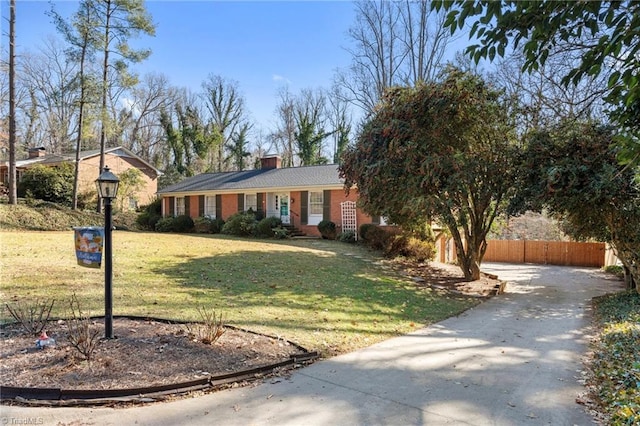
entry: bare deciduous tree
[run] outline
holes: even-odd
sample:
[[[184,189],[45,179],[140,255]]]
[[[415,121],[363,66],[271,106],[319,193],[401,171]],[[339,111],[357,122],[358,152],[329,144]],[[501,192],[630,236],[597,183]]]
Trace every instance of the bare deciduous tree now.
[[[44,146],[50,152],[59,154],[71,152],[74,148],[69,144],[75,131],[77,107],[77,69],[74,62],[68,61],[64,46],[56,38],[47,38],[37,53],[25,53],[21,62],[21,84],[30,94],[30,113],[36,115],[39,120],[44,131],[40,134],[40,138],[35,138],[33,132],[28,136],[32,139],[25,140],[31,145]]]
[[[123,145],[145,158],[150,159],[154,158],[162,143],[164,135],[160,120],[160,111],[169,109],[175,98],[176,89],[170,86],[168,78],[163,74],[146,74],[139,84],[131,89],[128,93],[126,108],[129,112],[128,119],[123,128]]]
[[[309,89],[305,89],[300,92],[294,103],[295,138],[297,153],[301,166],[308,165],[324,164],[329,161],[324,155],[324,140],[336,131],[326,129],[327,115],[327,98],[323,90],[319,89],[315,91]]]
[[[397,85],[412,86],[419,82],[430,81],[434,79],[439,71],[445,51],[452,39],[450,33],[443,28],[445,16],[443,12],[432,11],[427,0],[412,1],[408,0],[393,2],[381,0],[375,1],[356,1],[356,21],[348,32],[354,46],[348,49],[352,56],[352,62],[348,69],[339,71],[336,75],[336,81],[344,90],[348,99],[368,114],[372,111],[386,88]]]
[[[232,143],[232,136],[237,133],[241,125],[245,120],[245,102],[240,92],[237,82],[212,74],[203,82],[202,87],[204,92],[202,96],[209,114],[208,119],[209,124],[217,128],[218,132],[222,135],[222,142],[218,145],[215,160],[212,156],[210,164],[217,171],[224,171],[226,160],[224,148]]]
[[[248,121],[240,124],[238,129],[231,137],[231,141],[228,143],[227,148],[230,153],[229,161],[232,163],[233,170],[238,171],[246,170],[248,160],[251,155],[251,151],[248,151],[249,147],[249,132],[252,126]]]
[[[202,103],[201,97],[185,89],[179,91],[174,101],[169,108],[160,110],[160,120],[166,140],[164,169],[181,176],[189,176],[206,171],[209,167],[208,159],[212,151],[221,144],[222,137],[217,127],[213,127],[207,124],[206,108]]]
[[[519,133],[525,133],[531,130],[551,126],[561,121],[574,120],[582,120],[594,118],[603,119],[604,115],[604,106],[602,99],[607,90],[607,83],[604,76],[596,76],[581,80],[579,84],[566,86],[561,83],[562,76],[575,65],[576,59],[570,49],[562,48],[550,54],[545,64],[539,67],[537,71],[527,72],[522,72],[522,65],[525,60],[524,56],[520,53],[513,54],[498,63],[495,70],[490,76],[490,80],[496,84],[503,87],[508,97],[513,100],[514,111],[510,116],[516,120]]]
[[[294,167],[295,129],[295,102],[287,86],[281,88],[278,94],[279,98],[279,102],[276,108],[277,126],[275,130],[271,133],[270,137],[274,146],[282,156],[282,167]]]
[[[400,32],[400,38],[407,65],[401,68],[402,81],[406,85],[414,85],[419,82],[426,82],[435,80],[442,64],[447,46],[452,39],[449,32],[444,26],[446,15],[442,13],[437,13],[432,10],[428,0],[405,1],[398,4],[401,18],[403,31]]]
[[[333,163],[339,163],[342,153],[349,143],[352,129],[353,118],[350,111],[349,104],[345,99],[340,86],[334,85],[328,97],[327,113],[329,124],[334,130],[332,135],[333,145],[332,149],[333,159]]]

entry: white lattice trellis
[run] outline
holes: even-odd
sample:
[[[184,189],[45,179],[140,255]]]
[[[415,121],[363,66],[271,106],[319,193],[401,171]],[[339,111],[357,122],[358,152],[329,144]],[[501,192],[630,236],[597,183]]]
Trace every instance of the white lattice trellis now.
[[[342,229],[343,232],[348,231],[353,231],[356,241],[357,239],[357,222],[356,207],[356,203],[352,201],[346,201],[341,203]]]

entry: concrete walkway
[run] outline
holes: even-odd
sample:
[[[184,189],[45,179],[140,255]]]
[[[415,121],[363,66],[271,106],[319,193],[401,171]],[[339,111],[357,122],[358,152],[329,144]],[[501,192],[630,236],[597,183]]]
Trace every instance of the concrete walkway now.
[[[581,356],[585,353],[589,321],[588,306],[592,297],[620,289],[620,283],[606,279],[596,269],[527,265],[489,264],[482,268],[509,282],[505,294],[498,296],[463,314],[405,336],[394,338],[362,350],[317,363],[294,373],[291,378],[271,379],[258,386],[228,390],[200,397],[131,408],[33,408],[2,406],[0,420],[5,424],[82,425],[443,425],[590,425],[593,419],[574,400],[584,390],[580,384]]]

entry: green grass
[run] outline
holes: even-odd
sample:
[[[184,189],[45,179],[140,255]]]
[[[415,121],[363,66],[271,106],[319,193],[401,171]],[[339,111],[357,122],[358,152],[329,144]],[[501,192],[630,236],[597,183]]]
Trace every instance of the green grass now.
[[[113,235],[113,315],[144,315],[174,319],[198,319],[197,308],[203,306],[223,313],[227,323],[292,340],[312,350],[318,350],[325,356],[348,352],[457,314],[478,303],[475,299],[417,287],[411,282],[382,267],[373,254],[356,245],[318,240],[255,240],[213,235],[139,233],[115,231]],[[54,316],[66,317],[68,301],[74,292],[92,315],[104,315],[104,271],[80,267],[75,261],[73,232],[0,232],[0,300],[26,303],[55,297]],[[7,310],[2,309],[2,321],[10,320]]]
[[[619,293],[595,299],[596,319],[600,331],[598,341],[594,348],[594,355],[592,367],[595,383],[603,410],[610,418],[610,425],[640,425],[640,294],[634,291]]]

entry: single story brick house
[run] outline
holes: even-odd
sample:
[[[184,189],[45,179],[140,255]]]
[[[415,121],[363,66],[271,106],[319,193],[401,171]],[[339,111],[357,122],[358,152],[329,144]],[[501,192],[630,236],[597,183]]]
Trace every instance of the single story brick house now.
[[[105,164],[117,175],[131,168],[136,168],[141,171],[144,184],[140,190],[135,193],[125,205],[135,208],[138,204],[142,205],[150,203],[156,197],[158,178],[161,172],[139,156],[124,147],[119,146],[105,149]],[[63,163],[75,163],[75,153],[58,155],[46,153],[45,148],[30,148],[28,158],[16,161],[17,180],[20,181],[25,170],[36,165],[41,165],[54,167]],[[100,149],[80,152],[79,175],[79,192],[96,191],[95,181],[100,173]],[[8,187],[8,161],[0,165],[0,183]]]
[[[200,217],[220,218],[226,221],[232,214],[252,209],[261,217],[279,217],[284,224],[298,229],[307,235],[319,236],[317,225],[323,220],[329,220],[337,224],[338,232],[353,230],[357,232],[358,226],[364,223],[380,223],[380,218],[371,218],[356,207],[357,194],[354,189],[346,196],[344,188],[344,180],[339,178],[338,168],[336,164],[285,168],[281,168],[281,159],[277,156],[269,156],[261,159],[261,169],[234,172],[204,173],[187,179],[158,191],[158,195],[162,198],[162,216],[188,215],[193,218]]]

